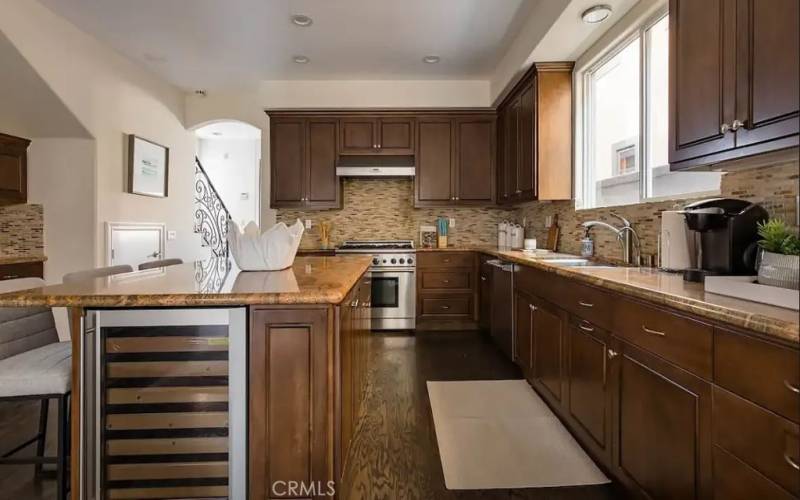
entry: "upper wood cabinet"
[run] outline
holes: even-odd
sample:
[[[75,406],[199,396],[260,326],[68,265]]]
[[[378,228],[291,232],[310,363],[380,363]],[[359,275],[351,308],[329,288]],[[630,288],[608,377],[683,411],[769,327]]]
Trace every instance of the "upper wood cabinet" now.
[[[282,117],[273,119],[270,126],[271,148],[271,192],[270,207],[277,208],[304,207],[313,209],[336,208],[340,207],[340,198],[341,184],[336,175],[337,141],[339,122],[337,118],[326,118]]]
[[[446,116],[420,117],[417,121],[416,174],[416,206],[469,205],[484,205],[494,203],[495,117],[493,113],[483,115],[450,117]]]
[[[413,155],[415,151],[414,142],[415,135],[414,130],[416,120],[412,117],[395,116],[387,117],[365,116],[342,118],[340,122],[341,132],[339,139],[339,152],[343,155]]]
[[[536,63],[499,106],[499,118],[497,178],[497,201],[503,205],[534,200],[557,200],[572,199],[572,63]]]
[[[670,68],[669,159],[673,171],[798,145],[798,133],[800,129],[800,42],[797,34],[800,29],[800,3],[795,0],[773,0],[766,2],[751,0],[710,0],[699,2],[688,0],[670,0]]]
[[[0,206],[27,203],[27,149],[31,140],[0,133]]]

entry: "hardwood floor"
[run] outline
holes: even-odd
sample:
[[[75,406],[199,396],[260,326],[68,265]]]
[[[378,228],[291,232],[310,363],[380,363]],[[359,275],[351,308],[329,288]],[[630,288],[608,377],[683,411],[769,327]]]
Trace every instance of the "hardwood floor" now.
[[[37,434],[40,405],[38,401],[0,402],[0,453],[4,453]],[[24,500],[56,499],[56,483],[55,478],[45,478],[38,481],[34,479],[34,465],[0,465],[0,498]],[[48,413],[48,430],[46,450],[47,455],[54,456],[56,448],[57,422],[57,406],[52,400]],[[32,444],[15,457],[30,456],[34,454],[36,445]],[[45,466],[45,470],[54,469],[53,465]]]
[[[510,499],[606,499],[617,498],[610,486],[509,490],[461,491],[446,490],[438,452],[426,386],[427,380],[476,380],[522,378],[518,368],[503,357],[494,346],[477,333],[420,333],[416,336],[372,334],[371,365],[366,399],[346,468],[341,497],[345,500],[389,500]]]

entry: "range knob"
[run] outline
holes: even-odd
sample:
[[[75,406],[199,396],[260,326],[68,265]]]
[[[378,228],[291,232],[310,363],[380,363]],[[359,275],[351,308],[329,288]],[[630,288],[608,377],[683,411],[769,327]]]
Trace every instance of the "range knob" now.
[[[404,264],[405,263],[405,259],[404,258],[400,258],[399,261],[400,264]]]
[[[396,264],[397,262],[398,261],[394,258],[391,259],[391,264]]]
[[[410,256],[407,261],[408,264],[413,264],[414,262],[412,258]]]
[[[378,258],[373,258],[372,261],[373,265],[376,265],[380,263],[378,262],[380,262]]]

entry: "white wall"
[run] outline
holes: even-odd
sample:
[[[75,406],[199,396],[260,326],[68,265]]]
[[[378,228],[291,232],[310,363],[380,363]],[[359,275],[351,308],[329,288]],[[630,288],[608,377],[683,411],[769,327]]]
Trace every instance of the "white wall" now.
[[[182,92],[151,74],[144,68],[117,53],[50,11],[34,0],[3,0],[0,29],[67,107],[96,140],[96,190],[94,230],[95,238],[95,264],[102,265],[105,256],[104,221],[165,222],[168,229],[177,231],[177,239],[167,242],[167,256],[191,260],[202,255],[198,236],[192,233],[193,219],[194,136],[183,127],[184,97]],[[169,197],[161,200],[124,193],[126,134],[136,134],[170,147]]]
[[[210,139],[200,138],[198,142],[198,156],[205,170],[224,203],[230,212],[234,221],[242,227],[251,221],[259,222],[258,206],[259,186],[259,174],[261,154],[261,139]],[[247,194],[247,199],[242,199],[243,194]]]

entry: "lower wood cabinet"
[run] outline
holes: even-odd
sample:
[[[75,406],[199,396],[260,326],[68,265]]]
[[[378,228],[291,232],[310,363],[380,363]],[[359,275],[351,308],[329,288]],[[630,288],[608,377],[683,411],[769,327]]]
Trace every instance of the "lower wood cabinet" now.
[[[281,497],[275,487],[290,481],[307,484],[332,480],[333,460],[331,433],[333,408],[328,393],[329,353],[328,308],[269,309],[264,308],[252,310],[249,347],[250,355],[249,382],[249,495],[251,500],[261,500]]]
[[[492,279],[493,267],[486,262],[490,260],[488,256],[481,254],[479,257],[479,263],[478,270],[479,280],[478,284],[479,290],[479,326],[482,331],[486,332],[490,332],[491,328],[492,302]]]
[[[610,464],[611,451],[613,392],[613,375],[610,371],[611,360],[618,356],[617,352],[610,347],[610,335],[586,321],[572,316],[567,330],[565,361],[566,394],[564,405],[568,418],[576,423],[574,430],[595,458]]]
[[[566,334],[566,314],[559,309],[540,299],[533,299],[532,357],[534,386],[539,386],[545,394],[552,398],[556,402],[560,402],[562,398],[562,384],[563,380],[562,365],[562,349],[564,338]]]
[[[28,263],[4,264],[0,265],[0,281],[20,278],[33,277],[43,278],[43,272],[44,262],[26,262]]]
[[[417,253],[416,301],[417,330],[473,330],[478,328],[478,288],[476,281],[478,262],[475,252],[463,251],[426,251]]]
[[[533,354],[532,350],[533,338],[533,317],[534,309],[533,298],[527,294],[516,290],[514,296],[514,305],[515,309],[514,318],[515,323],[514,328],[514,360],[521,369],[523,374],[528,381],[533,380]]]
[[[649,498],[684,500],[712,497],[711,423],[711,385],[704,381],[638,348],[622,343],[619,356],[614,361],[620,365],[615,407],[615,445],[612,467],[629,489],[642,491]]]

